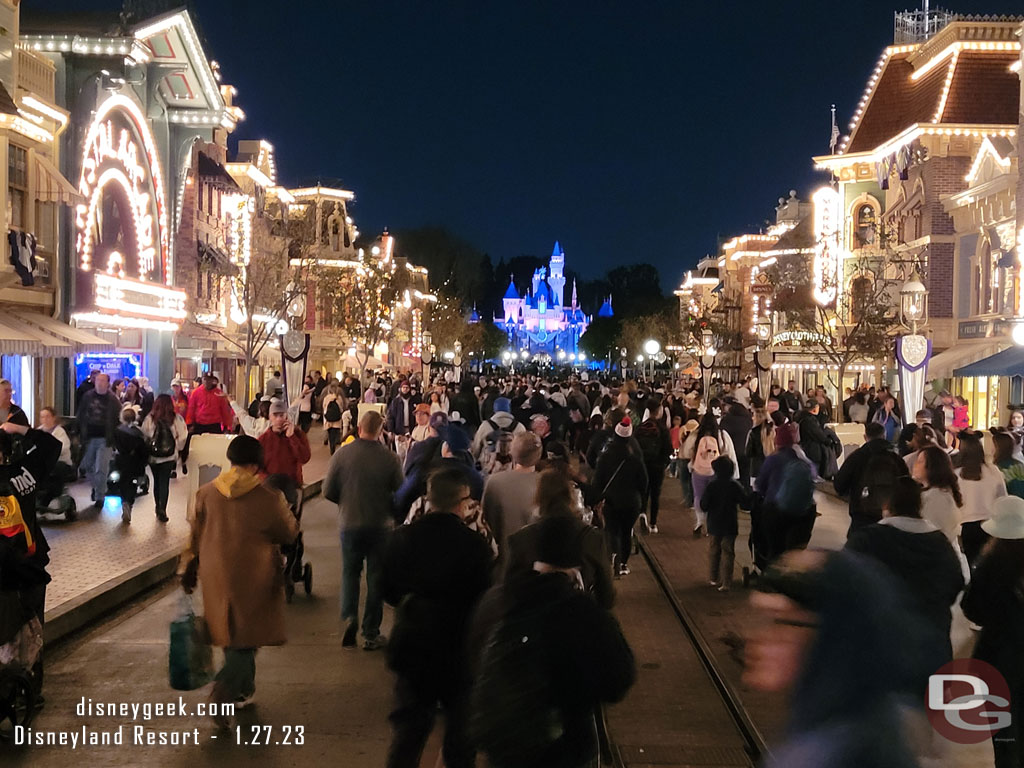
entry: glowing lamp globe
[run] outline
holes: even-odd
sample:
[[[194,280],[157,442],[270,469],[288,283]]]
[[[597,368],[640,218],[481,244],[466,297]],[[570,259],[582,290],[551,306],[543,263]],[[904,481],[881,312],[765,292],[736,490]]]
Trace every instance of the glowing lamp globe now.
[[[644,344],[644,352],[648,355],[653,357],[659,353],[661,349],[660,343],[654,339],[649,339]]]

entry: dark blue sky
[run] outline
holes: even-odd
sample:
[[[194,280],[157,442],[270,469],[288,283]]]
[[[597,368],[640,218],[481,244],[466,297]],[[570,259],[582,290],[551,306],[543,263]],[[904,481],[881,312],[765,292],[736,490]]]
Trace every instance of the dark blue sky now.
[[[235,84],[247,116],[234,138],[267,138],[275,144],[282,181],[340,180],[358,196],[354,216],[362,232],[435,224],[446,226],[497,259],[527,253],[548,253],[555,239],[562,241],[569,265],[594,278],[619,263],[649,261],[658,266],[667,289],[723,236],[758,228],[791,187],[805,197],[819,181],[809,157],[828,148],[830,103],[835,102],[843,131],[882,48],[892,41],[893,10],[915,5],[914,0],[744,2],[676,0],[520,0],[501,2],[426,0],[292,0],[200,0],[197,5],[212,57],[220,61],[225,81]],[[950,9],[964,13],[1020,13],[1020,0],[959,0]],[[26,5],[55,9],[119,7],[117,0],[26,0]]]

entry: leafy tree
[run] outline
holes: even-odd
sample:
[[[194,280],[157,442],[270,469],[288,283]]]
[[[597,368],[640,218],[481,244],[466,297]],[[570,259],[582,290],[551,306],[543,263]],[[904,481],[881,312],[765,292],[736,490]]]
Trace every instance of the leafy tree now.
[[[430,274],[432,286],[457,299],[462,306],[469,306],[489,289],[493,279],[489,258],[472,244],[441,227],[428,226],[395,231],[396,255],[407,258],[410,262],[427,268]]]
[[[579,340],[579,346],[592,360],[613,360],[618,358],[619,339],[622,329],[622,321],[616,317],[596,317],[589,325],[586,331]]]
[[[660,276],[656,267],[648,263],[639,263],[616,267],[608,272],[607,279],[616,301],[616,314],[625,317],[633,317],[662,311],[676,301],[666,299],[661,288]]]

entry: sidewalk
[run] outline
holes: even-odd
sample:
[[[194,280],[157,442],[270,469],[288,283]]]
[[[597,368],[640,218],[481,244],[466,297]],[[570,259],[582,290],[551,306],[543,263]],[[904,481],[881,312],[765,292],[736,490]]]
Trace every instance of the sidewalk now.
[[[187,499],[182,491],[188,485],[179,470],[179,478],[171,481],[168,509],[169,522],[163,525],[157,521],[152,493],[139,497],[134,507],[131,526],[122,525],[120,501],[117,497],[108,497],[102,510],[93,510],[88,484],[81,480],[68,488],[78,505],[80,517],[72,523],[62,517],[40,516],[51,550],[49,571],[52,577],[46,596],[46,642],[54,642],[158,583],[175,571],[178,556],[185,545],[189,531],[185,513]],[[304,471],[306,497],[317,494],[329,460],[328,448],[322,444],[322,431],[315,424],[309,434],[312,456]]]

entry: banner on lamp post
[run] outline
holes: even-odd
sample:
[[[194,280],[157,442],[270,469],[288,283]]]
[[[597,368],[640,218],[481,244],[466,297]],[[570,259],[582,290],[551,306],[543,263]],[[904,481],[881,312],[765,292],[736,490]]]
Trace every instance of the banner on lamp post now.
[[[930,339],[918,334],[911,334],[896,338],[896,358],[898,365],[903,417],[906,424],[922,406],[924,401],[924,388],[928,362],[932,352],[932,343]]]

